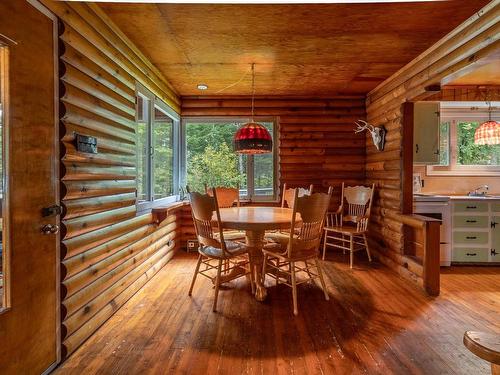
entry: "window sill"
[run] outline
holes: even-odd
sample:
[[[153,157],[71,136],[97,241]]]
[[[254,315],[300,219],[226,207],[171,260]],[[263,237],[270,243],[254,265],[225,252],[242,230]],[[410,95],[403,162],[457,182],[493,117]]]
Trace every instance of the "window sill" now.
[[[426,168],[426,175],[431,176],[500,176],[500,167],[496,166],[492,167],[485,166],[455,167],[444,167],[432,166],[428,165]]]
[[[189,205],[189,201],[178,201],[176,202],[163,204],[163,205],[152,208],[151,212],[152,212],[155,223],[159,225],[169,216],[173,213],[185,206]]]

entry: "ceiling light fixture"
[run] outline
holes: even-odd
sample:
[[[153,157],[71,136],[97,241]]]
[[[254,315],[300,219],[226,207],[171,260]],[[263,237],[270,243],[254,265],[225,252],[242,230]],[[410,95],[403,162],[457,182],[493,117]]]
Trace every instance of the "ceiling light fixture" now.
[[[200,90],[206,90],[208,89],[208,85],[201,83],[197,85],[197,88]]]
[[[235,152],[241,154],[260,154],[272,152],[272,138],[267,128],[260,124],[254,122],[254,108],[255,86],[255,63],[252,63],[252,89],[251,112],[251,121],[245,124],[235,133],[233,141]]]
[[[491,119],[491,110],[492,112],[491,102],[487,102],[488,104],[488,114],[489,112],[488,120],[480,125],[475,131],[474,136],[474,144],[479,145],[495,145],[500,144],[500,125],[498,122]]]

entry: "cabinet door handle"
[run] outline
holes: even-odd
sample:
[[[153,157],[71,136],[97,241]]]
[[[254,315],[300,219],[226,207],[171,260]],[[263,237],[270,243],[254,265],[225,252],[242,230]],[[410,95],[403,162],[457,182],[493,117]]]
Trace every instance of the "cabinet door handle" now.
[[[416,148],[415,153],[418,153],[419,151],[419,146],[417,143],[415,146]]]
[[[467,223],[475,223],[478,221],[474,220],[466,220]]]
[[[475,256],[478,254],[476,253],[466,253],[467,256]]]
[[[467,209],[475,209],[478,207],[476,206],[466,206]]]
[[[439,149],[434,152],[435,155],[439,155],[440,154],[440,150]]]
[[[471,239],[469,240],[476,239],[478,238],[475,236],[466,236],[466,239]]]
[[[494,256],[498,254],[500,254],[496,252],[496,249],[491,249],[491,255]]]
[[[496,228],[496,225],[500,223],[496,222],[491,222],[491,228]]]

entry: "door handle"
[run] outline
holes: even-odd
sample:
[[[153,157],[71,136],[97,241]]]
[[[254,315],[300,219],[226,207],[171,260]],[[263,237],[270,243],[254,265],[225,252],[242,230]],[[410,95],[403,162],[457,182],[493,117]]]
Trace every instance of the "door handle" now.
[[[415,152],[416,153],[420,152],[419,151],[419,145],[417,144],[414,146],[416,147]]]
[[[46,224],[41,227],[41,231],[44,235],[53,234],[57,234],[59,231],[59,226],[54,224]]]

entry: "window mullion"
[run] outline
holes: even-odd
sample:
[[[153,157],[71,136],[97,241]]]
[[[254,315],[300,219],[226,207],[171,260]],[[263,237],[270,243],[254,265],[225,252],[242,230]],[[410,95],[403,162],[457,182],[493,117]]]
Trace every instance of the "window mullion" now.
[[[254,155],[248,155],[247,158],[247,183],[248,197],[250,200],[254,200],[255,195],[254,190]]]
[[[149,195],[148,200],[153,202],[154,198],[154,147],[153,132],[154,110],[154,99],[149,101],[150,106],[149,110],[148,129],[147,128],[148,134],[148,148],[149,152],[148,163],[148,191]]]

